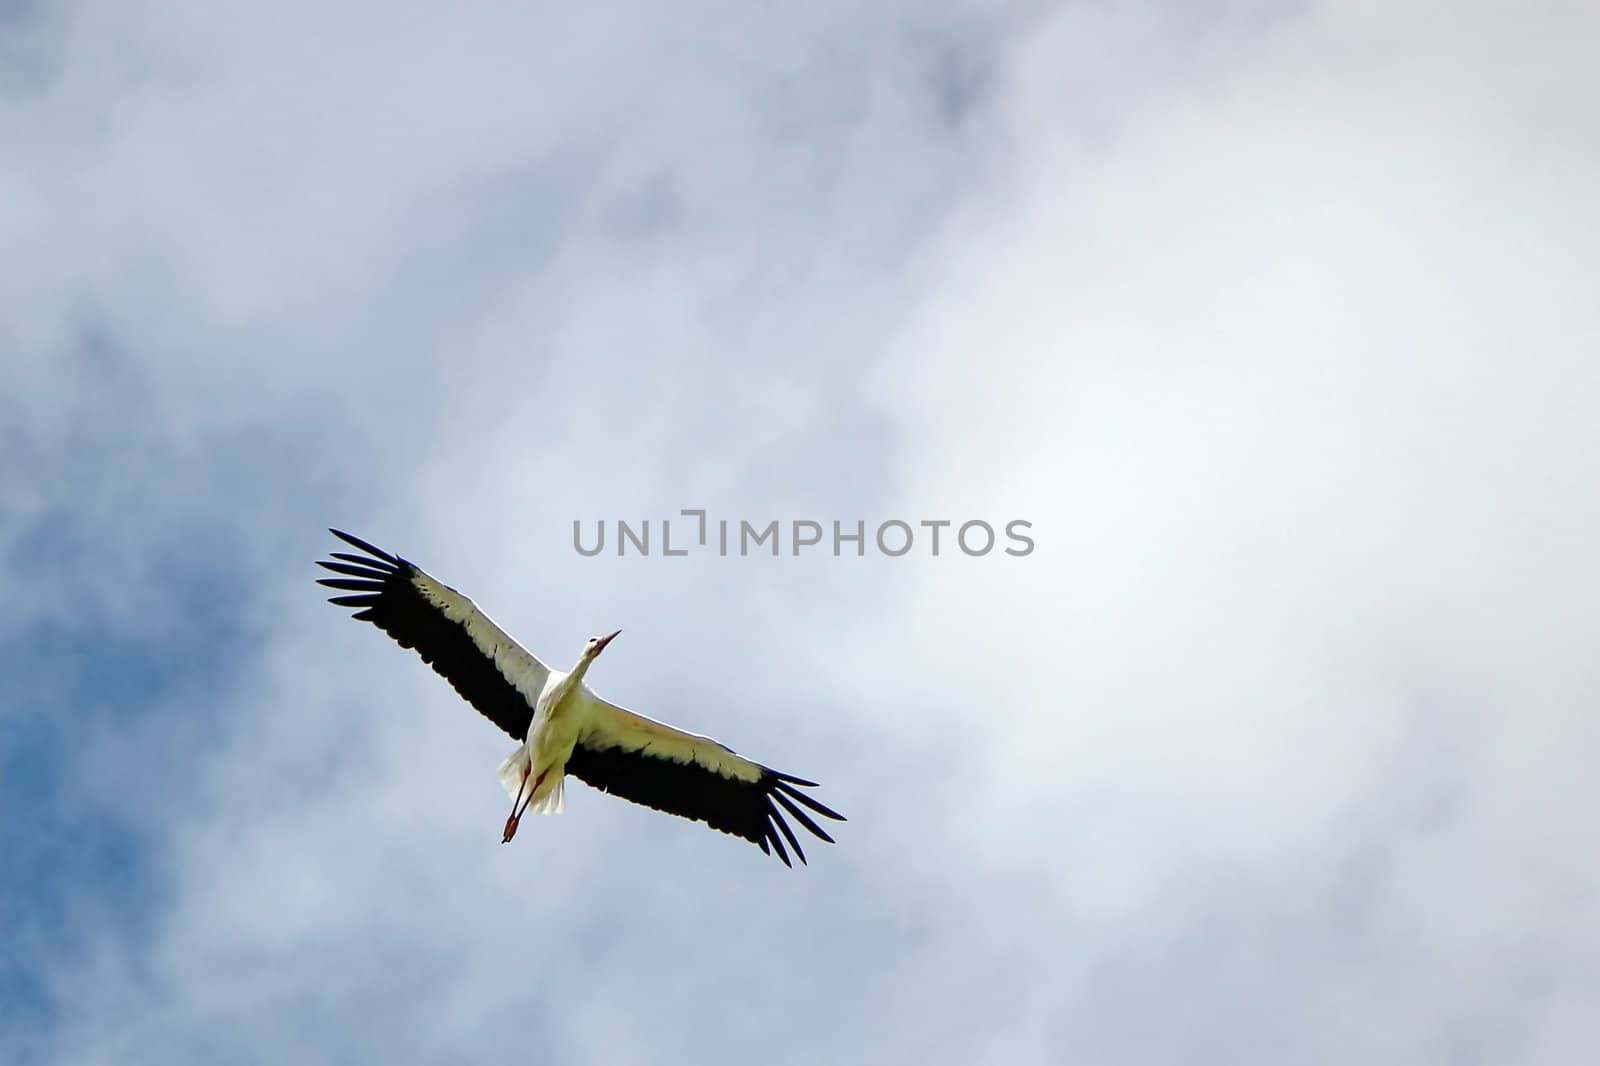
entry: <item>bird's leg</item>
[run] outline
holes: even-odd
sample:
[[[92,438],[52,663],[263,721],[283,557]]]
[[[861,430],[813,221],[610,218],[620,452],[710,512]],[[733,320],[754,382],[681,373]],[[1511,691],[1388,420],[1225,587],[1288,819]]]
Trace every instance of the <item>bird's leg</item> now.
[[[540,775],[533,779],[533,786],[528,791],[528,799],[523,800],[522,805],[522,810],[518,810],[517,815],[518,821],[522,817],[524,811],[528,810],[528,806],[533,800],[533,793],[539,791],[539,786],[544,783],[544,772]]]
[[[519,818],[519,806],[531,772],[531,765],[523,772],[518,792],[513,801],[512,808],[504,827],[502,843],[508,843],[515,834]]]
[[[513,804],[513,810],[506,823],[503,834],[502,843],[508,843],[515,834],[521,817],[546,775],[542,773],[534,780],[532,789],[527,790],[526,800],[523,796],[523,789],[527,784],[530,771],[525,772],[517,797]]]

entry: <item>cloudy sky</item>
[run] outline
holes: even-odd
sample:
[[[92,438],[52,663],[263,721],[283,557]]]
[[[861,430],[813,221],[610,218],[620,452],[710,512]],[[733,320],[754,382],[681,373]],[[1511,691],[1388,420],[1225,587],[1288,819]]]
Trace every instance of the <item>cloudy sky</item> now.
[[[1600,300],[1599,18],[1580,3],[1181,2],[592,5],[8,2],[0,25],[0,1060],[22,1064],[624,1062],[1579,1064],[1600,1040],[1600,714]],[[506,848],[495,766],[511,747],[416,659],[323,603],[311,580],[333,524],[401,552],[475,598],[533,649],[564,666],[591,634],[626,629],[589,678],[602,693],[814,779],[851,821],[794,872],[739,841],[574,786],[564,816],[534,821]],[[1032,554],[666,558],[576,554],[571,523],[668,518],[686,507],[739,521],[1031,521]]]

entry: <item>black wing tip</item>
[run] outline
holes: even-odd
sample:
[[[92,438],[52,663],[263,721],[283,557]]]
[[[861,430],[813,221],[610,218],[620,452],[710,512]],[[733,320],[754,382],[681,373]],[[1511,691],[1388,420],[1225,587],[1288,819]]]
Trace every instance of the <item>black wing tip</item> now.
[[[791,786],[810,788],[820,787],[817,782],[801,778],[794,775],[774,770],[769,767],[762,768],[778,782],[776,787],[783,792],[800,800],[815,812],[831,819],[843,822],[849,819],[834,811]]]
[[[383,582],[367,579],[334,578],[317,579],[316,584],[329,588],[347,591],[357,591],[380,592],[385,588]]]
[[[798,801],[815,813],[827,818],[842,822],[847,821],[847,818],[781,779],[774,782],[772,787],[775,792],[789,796]]]
[[[402,565],[401,560],[396,556],[392,555],[353,535],[330,526],[328,531],[338,538],[376,558],[398,567]]]
[[[316,565],[332,573],[378,581],[385,581],[397,572],[394,568],[375,560],[367,560],[365,565],[355,565],[347,562],[324,560],[317,560]]]
[[[765,772],[778,780],[803,787],[819,787],[818,783],[766,767],[761,767]]]
[[[783,843],[776,832],[769,828],[766,837],[758,842],[764,853],[775,854],[787,868],[794,869],[794,864],[785,850]],[[793,844],[793,849],[800,865],[804,866],[808,865],[806,857],[797,844]]]
[[[785,811],[812,834],[828,843],[835,843],[834,839],[788,797],[780,792],[774,791],[771,795]]]
[[[370,556],[338,551],[329,553],[333,559],[356,564],[362,567],[392,573],[399,569],[394,565]]]
[[[779,831],[792,849],[802,865],[806,864],[805,856],[802,848],[794,833],[780,813],[773,805],[770,796],[767,803],[768,816],[768,824],[767,833],[771,833],[774,827]],[[780,852],[783,850],[779,844]]]
[[[764,852],[768,851],[769,842],[785,865],[792,867],[784,846],[786,840],[803,866],[808,864],[799,841],[782,813],[786,811],[814,836],[829,844],[836,843],[833,837],[816,824],[795,801],[819,816],[842,822],[847,821],[845,817],[801,791],[800,788],[816,788],[819,783],[767,767],[761,767],[767,778],[768,809],[763,838],[757,841]],[[774,799],[783,810],[773,806]]]
[[[769,825],[764,839],[766,843],[770,843],[778,856],[785,866],[792,869],[793,865],[784,848],[782,841]]]
[[[370,608],[378,606],[381,602],[381,596],[372,594],[363,594],[361,595],[344,595],[327,598],[329,603],[341,607],[353,607]]]

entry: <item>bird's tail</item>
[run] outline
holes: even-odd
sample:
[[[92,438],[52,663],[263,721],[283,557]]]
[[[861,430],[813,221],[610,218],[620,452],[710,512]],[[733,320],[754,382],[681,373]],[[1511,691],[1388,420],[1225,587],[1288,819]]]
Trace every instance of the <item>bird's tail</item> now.
[[[519,745],[516,750],[499,765],[497,773],[500,782],[510,797],[514,799],[517,797],[529,765],[529,755],[526,745]]]
[[[524,791],[522,798],[528,800],[525,812],[539,814],[560,814],[564,809],[564,776],[559,769],[552,769],[541,783],[530,801]],[[501,763],[497,771],[498,778],[509,796],[516,799],[523,788],[523,782],[530,764],[528,750],[524,744]]]
[[[564,809],[564,775],[553,769],[540,786],[535,796],[526,809],[530,812],[538,814],[561,814]]]

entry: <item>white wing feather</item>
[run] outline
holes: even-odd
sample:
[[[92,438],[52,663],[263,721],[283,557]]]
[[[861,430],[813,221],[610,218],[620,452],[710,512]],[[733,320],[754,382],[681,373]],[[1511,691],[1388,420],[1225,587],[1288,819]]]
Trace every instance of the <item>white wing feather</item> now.
[[[493,662],[497,670],[524,696],[530,707],[535,705],[550,673],[549,667],[511,637],[467,597],[433,578],[418,567],[410,580],[424,598],[448,618],[463,627],[476,647]]]
[[[577,744],[592,750],[620,749],[685,764],[692,763],[725,777],[750,782],[760,779],[763,771],[760,765],[741,756],[712,738],[687,732],[621,707],[599,697],[583,685],[578,694],[584,702],[583,724],[577,740]]]

